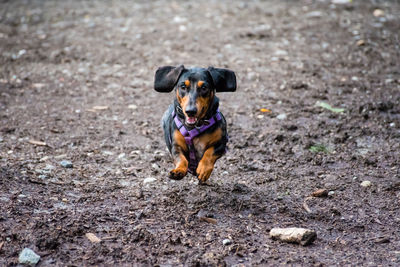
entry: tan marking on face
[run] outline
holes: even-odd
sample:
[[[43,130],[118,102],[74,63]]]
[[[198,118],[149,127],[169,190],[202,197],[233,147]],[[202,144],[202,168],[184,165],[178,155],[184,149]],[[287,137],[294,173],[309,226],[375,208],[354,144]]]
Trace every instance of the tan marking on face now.
[[[208,96],[204,97],[200,97],[200,95],[196,100],[196,106],[199,113],[198,112],[197,116],[199,119],[203,118],[206,114],[211,103],[212,98],[214,97],[214,93],[212,91]]]
[[[204,84],[204,81],[198,81],[197,86],[200,87]]]
[[[187,115],[185,111],[190,99],[191,98],[187,95],[185,96],[183,98],[182,97],[180,102],[179,102],[184,114],[185,114],[186,117]]]
[[[190,81],[189,80],[185,80],[184,83],[186,87],[189,87],[190,85]]]

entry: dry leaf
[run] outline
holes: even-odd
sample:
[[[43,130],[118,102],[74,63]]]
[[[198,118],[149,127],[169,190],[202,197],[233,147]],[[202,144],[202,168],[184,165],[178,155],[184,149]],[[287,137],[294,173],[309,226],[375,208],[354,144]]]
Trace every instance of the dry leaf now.
[[[101,241],[102,240],[95,235],[96,234],[90,233],[86,233],[85,236],[93,243],[100,243]]]
[[[271,112],[271,110],[270,109],[262,108],[259,110],[262,112]]]
[[[311,196],[316,197],[327,197],[328,195],[328,190],[326,189],[321,189],[314,191],[311,195]]]
[[[200,220],[210,223],[215,224],[217,224],[217,220],[212,218],[206,217],[199,217]]]
[[[31,139],[31,140],[28,141],[29,143],[34,145],[41,146],[46,146],[48,145],[44,142]]]

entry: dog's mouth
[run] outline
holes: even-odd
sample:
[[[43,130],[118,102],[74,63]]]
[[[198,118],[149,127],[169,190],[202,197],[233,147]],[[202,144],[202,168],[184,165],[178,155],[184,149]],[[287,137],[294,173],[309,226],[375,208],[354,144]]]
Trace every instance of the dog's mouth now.
[[[196,117],[186,117],[185,123],[189,126],[192,126],[196,124],[198,120]]]

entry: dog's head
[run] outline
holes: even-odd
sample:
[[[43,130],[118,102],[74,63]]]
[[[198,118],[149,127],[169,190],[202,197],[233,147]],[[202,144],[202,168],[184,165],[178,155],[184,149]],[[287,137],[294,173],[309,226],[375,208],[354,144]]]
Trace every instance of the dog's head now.
[[[154,87],[157,92],[167,93],[175,89],[176,97],[180,106],[185,116],[185,123],[190,126],[194,125],[205,116],[209,106],[212,102],[216,92],[234,92],[236,89],[236,77],[234,72],[230,70],[210,67],[206,69],[204,68],[195,68],[187,69],[182,65],[177,67],[169,66],[160,67],[156,72],[155,77]]]

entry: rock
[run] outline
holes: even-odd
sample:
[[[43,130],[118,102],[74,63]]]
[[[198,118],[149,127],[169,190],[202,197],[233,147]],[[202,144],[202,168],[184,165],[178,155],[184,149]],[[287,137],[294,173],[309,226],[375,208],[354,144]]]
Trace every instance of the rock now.
[[[137,105],[133,104],[132,104],[128,106],[129,109],[136,110],[138,108]]]
[[[287,115],[283,113],[281,114],[279,114],[276,118],[280,120],[283,120],[287,118]]]
[[[149,178],[145,178],[143,181],[144,184],[147,184],[155,182],[157,179],[153,177],[147,177]]]
[[[50,164],[46,164],[45,168],[44,169],[44,170],[49,171],[51,171],[55,169],[56,167]]]
[[[273,239],[281,240],[282,241],[292,243],[298,243],[304,246],[311,244],[316,238],[317,236],[316,232],[312,230],[303,228],[273,228],[270,232],[270,237]]]
[[[311,18],[319,18],[323,16],[324,15],[323,12],[319,11],[314,11],[310,12],[306,14],[306,17]]]
[[[352,2],[352,0],[332,0],[332,3],[335,4],[347,4]]]
[[[357,41],[356,44],[358,46],[363,46],[365,43],[365,41],[361,39]]]
[[[73,168],[73,166],[72,162],[71,162],[67,160],[64,160],[60,162],[60,165],[65,168]]]
[[[367,181],[363,181],[360,185],[363,187],[368,187],[372,186],[372,183],[370,181],[366,180]]]
[[[287,56],[288,54],[288,52],[284,50],[276,50],[274,54],[277,56]]]
[[[328,190],[326,189],[321,189],[314,191],[311,195],[311,196],[316,197],[327,197],[328,195]]]
[[[328,196],[333,196],[335,193],[335,191],[329,191],[328,194]]]
[[[19,255],[19,263],[22,264],[27,264],[31,266],[32,266],[36,265],[39,261],[40,260],[40,256],[38,255],[32,250],[28,248],[24,248],[20,254]]]
[[[376,17],[383,17],[385,14],[386,13],[382,10],[380,9],[376,9],[373,11],[373,15]]]
[[[100,243],[101,241],[102,240],[95,235],[96,234],[90,233],[86,233],[85,235],[89,240],[90,242],[95,243]]]
[[[47,161],[49,158],[49,156],[45,156],[43,157],[38,161],[42,162]]]
[[[224,246],[227,246],[233,243],[232,242],[230,239],[224,239],[222,242]]]

